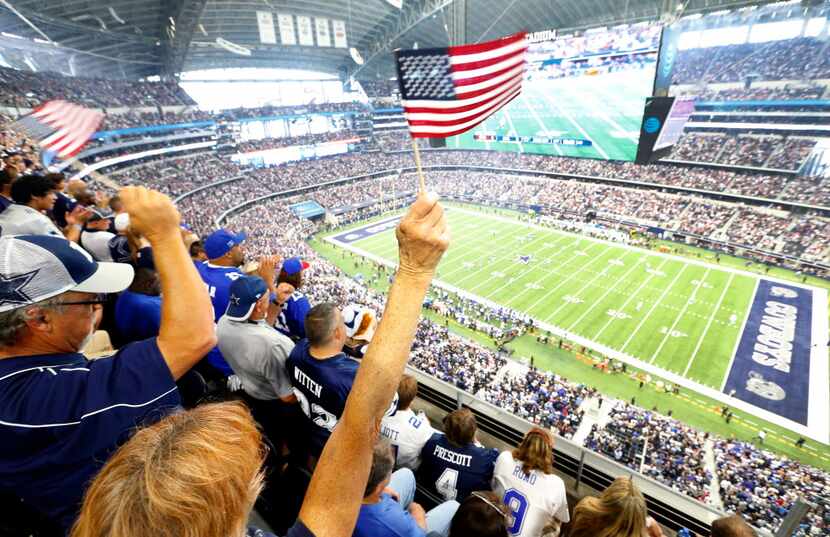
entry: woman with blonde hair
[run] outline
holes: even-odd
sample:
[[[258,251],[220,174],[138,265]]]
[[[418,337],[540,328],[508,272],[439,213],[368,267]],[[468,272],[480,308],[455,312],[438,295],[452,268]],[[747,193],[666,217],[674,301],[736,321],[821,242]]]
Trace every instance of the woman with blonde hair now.
[[[511,515],[508,530],[510,535],[524,537],[539,537],[546,526],[551,526],[557,529],[547,534],[557,535],[559,524],[569,522],[569,516],[564,481],[553,473],[553,455],[554,439],[550,432],[535,426],[526,434],[521,443],[515,450],[502,452],[496,462],[493,481],[493,490],[497,493],[509,510]]]
[[[86,493],[80,515],[72,531],[72,537],[236,537],[245,535],[247,519],[262,486],[261,467],[265,453],[261,435],[247,408],[240,401],[204,405],[186,412],[175,413],[150,426],[140,430],[113,455],[94,480]]]
[[[630,477],[619,477],[597,497],[588,496],[582,499],[574,509],[574,516],[570,526],[568,537],[662,537],[660,526],[648,515],[644,497]]]

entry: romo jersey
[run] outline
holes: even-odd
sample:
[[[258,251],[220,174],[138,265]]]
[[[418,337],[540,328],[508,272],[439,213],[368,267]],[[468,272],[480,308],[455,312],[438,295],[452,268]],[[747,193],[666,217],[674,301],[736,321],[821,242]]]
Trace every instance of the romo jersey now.
[[[569,517],[564,483],[557,475],[545,474],[537,470],[532,470],[528,475],[522,471],[522,462],[515,460],[508,450],[498,456],[495,467],[492,488],[509,508],[511,515],[508,531],[511,535],[519,537],[538,537],[545,526],[554,518],[564,523],[569,521]]]
[[[396,411],[395,415],[383,418],[381,428],[381,434],[389,439],[396,456],[396,469],[405,467],[415,471],[420,464],[420,456],[423,447],[436,431],[432,427],[424,414],[417,414],[409,409]]]
[[[342,414],[356,375],[359,364],[342,353],[328,359],[316,359],[309,354],[309,342],[304,339],[297,343],[288,358],[286,365],[295,393],[304,413],[311,421],[311,448],[317,456],[321,451]],[[397,406],[396,394],[387,415],[394,413]]]
[[[462,502],[471,492],[490,489],[494,466],[498,453],[497,449],[489,449],[470,444],[463,447],[453,446],[442,433],[435,433],[427,442],[422,451],[418,482],[426,485],[431,492],[441,496],[446,500],[454,500]]]

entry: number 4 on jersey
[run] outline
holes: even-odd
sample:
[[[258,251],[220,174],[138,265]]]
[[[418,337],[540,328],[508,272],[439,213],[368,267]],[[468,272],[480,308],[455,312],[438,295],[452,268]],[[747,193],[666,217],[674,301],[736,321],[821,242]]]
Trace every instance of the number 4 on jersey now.
[[[455,500],[458,492],[457,489],[458,471],[453,469],[447,468],[442,473],[436,482],[436,490],[447,500]]]

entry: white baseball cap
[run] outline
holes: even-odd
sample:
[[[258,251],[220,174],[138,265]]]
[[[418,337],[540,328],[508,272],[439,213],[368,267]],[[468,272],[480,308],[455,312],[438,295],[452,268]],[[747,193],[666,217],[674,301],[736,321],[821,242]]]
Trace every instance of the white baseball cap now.
[[[97,262],[84,250],[76,244],[61,237],[45,235],[12,235],[0,237],[0,312],[9,311],[48,299],[68,291],[95,293],[115,293],[124,290],[132,282],[134,271],[131,265],[123,263]]]

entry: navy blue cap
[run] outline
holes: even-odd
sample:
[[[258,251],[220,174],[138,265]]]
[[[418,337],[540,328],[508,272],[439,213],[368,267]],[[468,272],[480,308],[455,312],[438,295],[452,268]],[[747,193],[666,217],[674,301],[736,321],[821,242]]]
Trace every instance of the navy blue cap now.
[[[230,251],[235,246],[243,242],[246,238],[246,234],[242,232],[238,234],[234,234],[225,229],[220,229],[210,234],[204,241],[204,249],[205,253],[209,259],[216,259],[221,257]]]
[[[234,321],[244,321],[249,318],[257,302],[264,294],[268,293],[268,287],[264,280],[258,276],[241,276],[231,283],[229,290],[229,300],[228,307],[226,311],[226,317]]]

